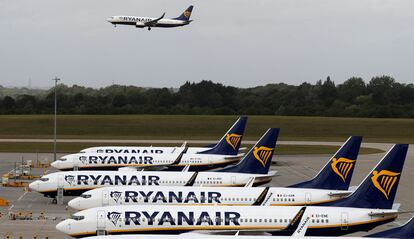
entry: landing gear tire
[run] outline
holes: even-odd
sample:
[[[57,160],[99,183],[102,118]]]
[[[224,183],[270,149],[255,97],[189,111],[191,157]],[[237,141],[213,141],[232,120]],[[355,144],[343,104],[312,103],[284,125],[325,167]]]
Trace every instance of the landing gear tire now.
[[[57,204],[57,199],[55,198],[52,199],[52,204]]]
[[[152,30],[151,29],[151,27],[148,27],[148,31]]]

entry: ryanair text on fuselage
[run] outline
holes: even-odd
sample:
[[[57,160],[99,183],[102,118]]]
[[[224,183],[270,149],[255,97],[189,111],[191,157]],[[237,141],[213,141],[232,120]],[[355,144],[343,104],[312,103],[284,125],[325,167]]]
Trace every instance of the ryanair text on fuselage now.
[[[123,223],[125,225],[140,225],[141,218],[145,218],[149,226],[150,225],[162,225],[166,224],[173,225],[200,225],[204,224],[220,226],[221,225],[240,225],[239,220],[240,214],[236,212],[215,212],[214,215],[210,215],[209,212],[203,211],[197,215],[191,211],[187,212],[183,212],[179,211],[172,214],[171,212],[165,211],[161,213],[161,215],[159,211],[150,212],[144,211],[125,211],[123,216],[124,220],[119,220],[122,213],[113,211],[115,212],[108,212],[107,215],[108,220],[112,222],[116,227],[119,223]]]
[[[114,175],[114,179],[109,175],[85,175],[80,174],[75,176],[69,175],[65,176],[65,181],[69,184],[73,186],[78,185],[159,185],[160,176],[148,176],[144,175],[140,176],[133,175],[129,176],[123,175]]]
[[[121,195],[123,197],[122,200],[126,203],[133,202],[138,203],[138,197],[142,198],[144,202],[148,203],[149,202],[155,203],[159,202],[166,203],[191,203],[189,202],[198,203],[221,203],[220,198],[222,193],[212,191],[200,192],[188,192],[184,193],[181,191],[170,191],[166,192],[160,191],[135,191],[125,191],[123,195],[118,191],[111,191],[110,196],[114,201],[119,202]]]
[[[87,164],[126,164],[131,165],[135,164],[139,165],[146,164],[153,164],[154,157],[150,156],[142,156],[126,155],[124,156],[120,155],[116,156],[112,155],[113,156],[108,156],[102,155],[104,156],[97,155],[99,156],[90,155],[92,156],[82,156],[79,158],[82,163]]]

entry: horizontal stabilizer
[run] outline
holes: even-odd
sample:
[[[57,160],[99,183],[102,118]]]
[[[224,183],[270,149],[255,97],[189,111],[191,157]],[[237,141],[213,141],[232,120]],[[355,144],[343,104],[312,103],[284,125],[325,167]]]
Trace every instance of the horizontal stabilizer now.
[[[330,192],[328,195],[332,197],[342,197],[347,196],[353,193],[353,191],[340,191],[336,192]]]

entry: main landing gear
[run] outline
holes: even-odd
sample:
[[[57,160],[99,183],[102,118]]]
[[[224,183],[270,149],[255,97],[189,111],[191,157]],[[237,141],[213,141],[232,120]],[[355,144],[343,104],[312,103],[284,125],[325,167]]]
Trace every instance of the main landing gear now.
[[[152,30],[151,29],[151,27],[148,27],[148,31]]]

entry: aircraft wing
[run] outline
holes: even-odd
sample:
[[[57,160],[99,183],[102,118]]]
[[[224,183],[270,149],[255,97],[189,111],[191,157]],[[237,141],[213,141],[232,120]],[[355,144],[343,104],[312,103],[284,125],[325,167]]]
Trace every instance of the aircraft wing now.
[[[145,25],[146,26],[153,26],[157,24],[157,22],[163,18],[164,18],[165,14],[164,12],[161,17],[158,18],[151,21],[146,22]]]

